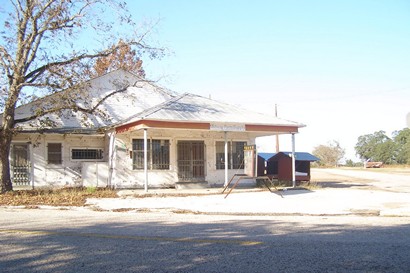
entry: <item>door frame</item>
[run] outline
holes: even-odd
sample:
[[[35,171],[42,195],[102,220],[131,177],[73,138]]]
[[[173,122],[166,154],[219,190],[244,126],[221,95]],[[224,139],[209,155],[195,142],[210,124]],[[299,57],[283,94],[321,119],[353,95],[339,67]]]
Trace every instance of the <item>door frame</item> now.
[[[179,182],[202,182],[206,181],[206,145],[204,140],[178,140],[177,143],[176,155],[177,165],[177,174]],[[193,153],[192,144],[199,144],[202,149],[202,153],[196,154],[203,157],[199,159],[195,159]],[[182,148],[181,145],[189,145],[189,154],[184,154],[180,149]],[[180,159],[181,155],[187,155],[190,157],[187,159]],[[182,160],[190,162],[181,163]],[[180,170],[185,167],[189,169],[184,170]]]
[[[28,142],[22,142],[16,141],[11,143],[11,147],[9,156],[10,172],[11,180],[13,187],[34,187],[34,177],[32,159],[32,144]],[[27,159],[26,157],[27,163],[28,161],[26,176],[27,174],[27,182],[15,182],[14,180],[15,176],[14,161],[14,147],[17,145],[23,145],[27,147]]]

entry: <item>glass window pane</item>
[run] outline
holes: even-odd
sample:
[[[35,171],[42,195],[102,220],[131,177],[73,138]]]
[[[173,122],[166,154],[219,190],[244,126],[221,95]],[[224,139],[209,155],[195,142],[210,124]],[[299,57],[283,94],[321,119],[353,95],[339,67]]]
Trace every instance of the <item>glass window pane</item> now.
[[[48,143],[47,148],[47,160],[48,164],[62,164],[62,144],[60,143]]]
[[[232,152],[233,168],[236,169],[244,169],[244,147],[246,144],[246,142],[233,142],[232,148]]]
[[[170,159],[169,148],[170,144],[169,140],[147,140],[148,164],[149,164],[148,168],[152,170],[164,170],[169,169],[170,163],[169,164]],[[133,169],[139,170],[144,168],[144,139],[133,139]]]
[[[223,141],[220,141],[216,142],[216,169],[225,169],[225,142]],[[229,165],[230,159],[230,142],[228,142],[228,169],[231,169],[230,163]]]
[[[99,160],[103,159],[103,150],[101,149],[72,149],[71,152],[71,158],[74,160]]]
[[[244,161],[244,147],[246,144],[246,142],[238,142],[232,141],[234,142],[228,142],[228,169],[244,169],[243,163]],[[219,141],[217,142],[216,143],[216,169],[224,169],[225,167],[225,142],[223,141]]]

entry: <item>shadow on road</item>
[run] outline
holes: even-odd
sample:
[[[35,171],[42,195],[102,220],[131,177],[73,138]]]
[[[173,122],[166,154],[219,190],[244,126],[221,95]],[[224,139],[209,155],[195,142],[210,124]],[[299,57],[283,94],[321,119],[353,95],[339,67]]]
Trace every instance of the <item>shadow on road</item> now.
[[[410,241],[410,225],[388,226],[349,226],[345,224],[326,224],[326,217],[321,224],[316,224],[282,220],[240,220],[240,218],[206,223],[180,222],[167,219],[163,221],[132,221],[127,213],[128,221],[102,222],[77,228],[70,227],[45,229],[1,230],[0,237],[2,252],[0,259],[0,270],[4,272],[330,272],[406,272],[410,267],[409,251]],[[135,218],[141,217],[136,213]]]
[[[347,182],[349,181],[343,182],[345,181],[323,181],[319,182],[316,182],[317,186],[321,188],[352,188],[363,189],[367,189],[371,188],[371,186],[361,183]]]

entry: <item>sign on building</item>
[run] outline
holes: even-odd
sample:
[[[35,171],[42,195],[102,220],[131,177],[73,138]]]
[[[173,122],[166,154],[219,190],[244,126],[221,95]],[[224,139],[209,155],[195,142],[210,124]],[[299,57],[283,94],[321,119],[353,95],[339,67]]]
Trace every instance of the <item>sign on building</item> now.
[[[245,146],[244,147],[244,172],[247,176],[254,177],[256,176],[256,145],[247,145]]]

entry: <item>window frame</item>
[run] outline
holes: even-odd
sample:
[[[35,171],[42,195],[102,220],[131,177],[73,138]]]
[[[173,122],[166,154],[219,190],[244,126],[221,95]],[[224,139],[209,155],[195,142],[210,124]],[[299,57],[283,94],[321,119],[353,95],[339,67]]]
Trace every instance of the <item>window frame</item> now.
[[[229,141],[228,142],[228,169],[244,169],[244,164],[242,164],[243,160],[244,160],[244,152],[243,147],[247,145],[247,141],[231,140]],[[221,154],[222,156],[222,160],[226,159],[225,158],[225,152],[224,148],[225,144],[225,141],[216,141],[215,144],[215,160],[216,158],[215,166],[216,170],[224,170],[225,168],[225,163],[223,162],[219,162],[218,157],[219,159]],[[238,153],[237,149],[239,148],[238,144],[242,146],[241,156],[239,160],[240,162],[236,161],[234,158]],[[222,146],[223,148],[223,152],[218,152],[218,151]]]
[[[151,138],[147,140],[148,148],[147,146],[148,158],[148,170],[161,171],[169,171],[171,167],[170,158],[170,153],[171,141],[168,139]],[[132,149],[131,153],[132,163],[132,170],[136,170],[136,171],[144,169],[144,139],[138,138],[132,138]]]
[[[104,152],[104,148],[98,147],[71,147],[70,150],[70,157],[71,161],[84,161],[82,162],[91,161],[91,162],[98,161],[104,161],[104,156],[105,158]],[[90,151],[95,150],[97,155],[100,154],[101,156],[101,158],[73,158],[73,151],[75,150]]]
[[[47,165],[62,165],[63,163],[63,144],[60,142],[47,142],[46,145],[46,159]],[[54,155],[60,154],[59,162],[53,160],[53,162],[50,162],[50,154],[49,145],[60,145],[60,149],[59,152],[54,152],[56,151],[50,152]]]

